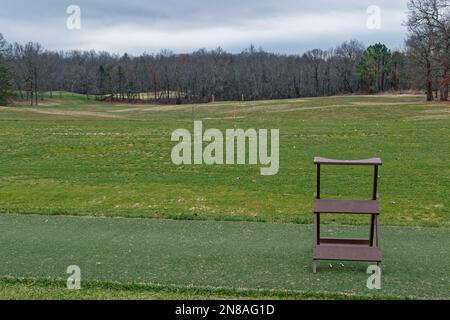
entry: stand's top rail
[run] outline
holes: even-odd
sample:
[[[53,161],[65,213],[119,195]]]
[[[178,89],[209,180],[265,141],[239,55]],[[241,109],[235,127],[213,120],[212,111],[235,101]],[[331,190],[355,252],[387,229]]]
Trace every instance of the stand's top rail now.
[[[373,165],[375,166],[382,165],[382,162],[380,158],[374,158],[363,160],[339,160],[329,159],[321,157],[315,157],[314,160],[314,164],[321,165],[321,164],[328,165]]]

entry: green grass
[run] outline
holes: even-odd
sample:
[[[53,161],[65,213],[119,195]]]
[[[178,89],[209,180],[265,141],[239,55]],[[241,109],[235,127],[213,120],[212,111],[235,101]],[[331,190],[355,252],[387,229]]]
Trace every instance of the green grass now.
[[[2,215],[0,219],[0,253],[2,260],[0,275],[4,277],[31,279],[67,279],[66,269],[70,265],[77,265],[81,268],[82,286],[85,281],[116,282],[122,284],[144,284],[185,288],[208,288],[212,289],[280,291],[322,294],[326,296],[341,295],[371,298],[382,297],[399,297],[450,299],[450,258],[448,248],[450,233],[446,228],[382,227],[383,263],[382,289],[373,291],[366,288],[368,263],[319,261],[318,274],[311,273],[312,255],[311,241],[312,237],[311,225],[238,222],[184,221],[145,219],[75,217],[32,215]],[[368,229],[361,226],[345,226],[330,224],[323,228],[324,235],[358,237],[367,236]]]
[[[343,299],[450,298],[449,267],[450,185],[450,104],[425,103],[421,97],[412,96],[340,97],[181,106],[134,105],[99,103],[76,94],[58,93],[35,108],[21,103],[11,107],[0,107],[0,256],[0,299],[247,299],[260,298],[283,299]],[[312,197],[315,187],[315,169],[311,159],[318,155],[333,158],[357,159],[377,156],[383,159],[380,177],[384,271],[382,291],[372,292],[365,287],[367,263],[320,263],[318,275],[311,274],[311,243]],[[192,106],[197,120],[203,120],[203,128],[280,129],[280,170],[277,176],[264,177],[260,175],[260,166],[174,166],[170,159],[172,131],[179,128],[192,129]],[[323,194],[332,197],[369,197],[372,172],[366,168],[324,167]],[[70,264],[80,264],[83,274],[83,290],[74,292],[64,288],[65,269]],[[339,219],[325,218],[327,232],[336,234],[341,224],[367,224],[367,219],[343,216]],[[355,233],[366,237],[367,230],[357,225]],[[349,226],[343,226],[343,234],[354,235]],[[236,105],[238,115],[232,117]]]
[[[340,294],[330,294],[273,290],[248,290],[199,288],[187,287],[147,285],[131,285],[94,281],[83,282],[83,287],[79,290],[68,290],[64,281],[41,279],[18,279],[5,277],[0,279],[0,300],[21,300],[25,299],[42,300],[159,300],[235,300],[251,300],[255,299],[284,300],[367,300],[367,296],[350,295]],[[399,297],[379,296],[373,296],[372,299],[399,299]],[[406,296],[401,299],[408,299]]]
[[[274,177],[261,177],[258,166],[176,166],[171,163],[170,152],[174,144],[170,140],[171,132],[178,128],[192,129],[191,106],[112,105],[88,100],[83,96],[64,94],[62,98],[48,99],[36,109],[21,105],[10,108],[0,108],[0,213],[66,214],[75,215],[227,220],[310,223],[315,179],[312,158],[317,155],[334,158],[362,158],[380,156],[384,162],[380,172],[380,192],[382,196],[382,224],[389,225],[449,226],[450,150],[448,139],[450,135],[449,104],[425,104],[420,97],[336,97],[312,99],[210,104],[194,106],[197,119],[203,119],[204,128],[280,128],[280,173]],[[340,197],[356,194],[359,198],[370,195],[370,173],[366,168],[325,168],[323,193]],[[231,117],[234,104],[238,107],[237,118]],[[360,223],[350,219],[344,218],[344,223]]]

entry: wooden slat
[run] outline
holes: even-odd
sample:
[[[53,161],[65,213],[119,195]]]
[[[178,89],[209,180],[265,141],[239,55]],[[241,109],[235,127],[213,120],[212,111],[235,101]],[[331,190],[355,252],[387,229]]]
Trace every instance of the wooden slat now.
[[[367,261],[380,262],[382,257],[381,256],[381,249],[377,247],[372,247],[357,245],[336,245],[322,244],[314,247],[313,258],[316,260],[335,260],[358,261]]]
[[[362,160],[339,160],[331,159],[320,157],[315,157],[314,159],[314,163],[318,165],[322,164],[327,165],[374,165],[378,166],[383,164],[380,158],[374,158]]]
[[[329,213],[368,214],[379,214],[380,210],[378,200],[343,200],[321,199],[314,199],[314,213]]]
[[[327,244],[346,245],[355,245],[370,246],[370,241],[367,239],[345,239],[327,238],[321,238],[320,240],[320,244]]]

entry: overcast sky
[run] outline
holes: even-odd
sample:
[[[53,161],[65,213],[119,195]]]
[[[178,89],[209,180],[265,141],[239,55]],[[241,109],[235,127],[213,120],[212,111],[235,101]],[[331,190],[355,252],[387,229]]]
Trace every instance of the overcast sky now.
[[[78,0],[67,1],[63,0],[0,0],[0,31],[9,42],[38,42],[48,49],[86,49],[105,50],[117,53],[127,52],[132,54],[151,53],[158,52],[162,49],[169,49],[177,53],[194,51],[200,48],[212,49],[220,46],[230,52],[240,52],[251,44],[271,52],[284,53],[300,53],[315,47],[325,49],[333,47],[345,40],[358,39],[367,45],[376,42],[382,42],[393,48],[402,48],[405,30],[402,25],[405,18],[407,0],[213,0]],[[74,4],[81,8],[81,30],[69,30],[65,24],[69,16],[66,12],[68,6]],[[366,24],[369,17],[367,10],[370,5],[377,5],[381,10],[381,29],[369,29]]]

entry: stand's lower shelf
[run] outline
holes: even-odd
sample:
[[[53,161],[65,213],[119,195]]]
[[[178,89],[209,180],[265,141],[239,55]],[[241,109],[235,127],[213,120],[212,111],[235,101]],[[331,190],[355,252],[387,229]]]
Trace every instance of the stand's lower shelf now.
[[[358,261],[381,262],[381,248],[374,246],[370,246],[370,241],[362,239],[330,239],[324,238],[320,240],[320,244],[315,245],[313,249],[313,260],[337,260]]]

